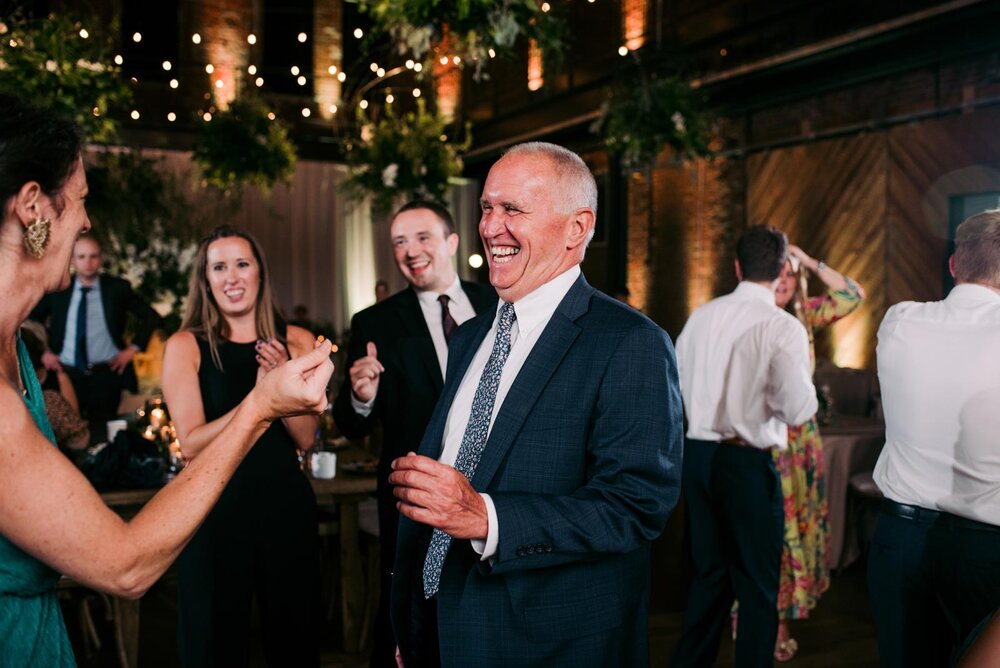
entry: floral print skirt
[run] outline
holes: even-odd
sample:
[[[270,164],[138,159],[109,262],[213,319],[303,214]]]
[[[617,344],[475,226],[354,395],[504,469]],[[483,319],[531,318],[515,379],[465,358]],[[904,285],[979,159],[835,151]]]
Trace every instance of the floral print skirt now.
[[[785,451],[773,450],[774,462],[780,477],[784,502],[785,523],[778,598],[779,618],[783,620],[807,618],[821,596],[829,587],[829,574],[828,506],[825,490],[825,467],[822,444],[815,416],[805,424],[789,428],[789,445]]]

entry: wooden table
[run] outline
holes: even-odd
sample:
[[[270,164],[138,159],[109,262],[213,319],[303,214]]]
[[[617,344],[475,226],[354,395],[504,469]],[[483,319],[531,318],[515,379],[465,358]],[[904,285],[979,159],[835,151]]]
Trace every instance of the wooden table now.
[[[364,578],[359,547],[358,503],[376,491],[376,475],[358,475],[339,472],[335,478],[327,480],[309,478],[319,505],[335,505],[339,508],[342,607],[344,646],[346,652],[355,653],[359,650],[361,618],[364,610]],[[116,641],[121,667],[126,668],[138,666],[140,599],[133,600],[112,596],[114,613]],[[156,493],[156,489],[108,491],[100,495],[106,504],[126,519],[133,517]],[[337,459],[355,459],[349,455]]]

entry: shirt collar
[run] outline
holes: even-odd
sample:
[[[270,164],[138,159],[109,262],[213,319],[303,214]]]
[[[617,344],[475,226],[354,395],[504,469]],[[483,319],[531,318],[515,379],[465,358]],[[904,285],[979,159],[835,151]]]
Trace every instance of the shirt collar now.
[[[448,295],[451,301],[455,301],[457,296],[462,292],[460,280],[456,273],[454,281],[442,294],[431,290],[415,290],[419,300],[426,305],[431,305],[437,303],[441,294]]]
[[[529,334],[539,325],[548,321],[562,300],[580,275],[581,271],[579,265],[575,265],[514,303],[517,324],[519,336],[525,336]],[[505,303],[501,300],[498,304],[498,310]]]
[[[741,281],[733,293],[749,299],[756,299],[770,304],[776,307],[774,292],[770,289],[757,283],[748,281]]]
[[[1000,294],[999,294],[985,286],[973,283],[962,283],[954,286],[947,298],[972,299],[979,301],[987,301],[1000,302]]]
[[[82,288],[84,287],[80,281],[74,275],[73,286],[75,292],[82,292]],[[100,285],[100,274],[95,279],[94,283],[89,287],[93,290],[99,291]]]

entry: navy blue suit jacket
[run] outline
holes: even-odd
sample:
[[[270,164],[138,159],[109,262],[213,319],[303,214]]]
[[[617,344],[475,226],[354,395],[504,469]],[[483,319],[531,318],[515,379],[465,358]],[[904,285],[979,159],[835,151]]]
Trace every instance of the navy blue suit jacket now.
[[[581,276],[559,305],[513,383],[499,411],[472,482],[474,489],[490,494],[498,514],[499,545],[492,563],[481,561],[467,540],[454,541],[445,563],[435,611],[422,598],[422,570],[431,528],[401,518],[392,591],[393,625],[407,668],[437,664],[448,666],[647,666],[647,621],[650,542],[660,534],[679,496],[682,447],[682,409],[674,351],[666,333],[641,314],[591,288]],[[445,387],[421,443],[420,453],[435,459],[440,455],[445,424],[452,402],[469,364],[492,325],[496,313],[486,313],[461,326],[452,339]],[[427,631],[429,615],[435,615],[440,634],[437,643]]]

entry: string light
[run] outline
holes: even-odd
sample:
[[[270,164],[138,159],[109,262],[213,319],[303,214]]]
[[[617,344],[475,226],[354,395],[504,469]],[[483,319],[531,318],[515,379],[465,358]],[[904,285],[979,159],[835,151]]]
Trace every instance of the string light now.
[[[385,72],[384,68],[379,67],[376,73],[379,78],[381,78],[385,76]]]
[[[447,65],[449,61],[448,57],[443,55],[440,59],[440,63],[443,65]]]
[[[258,77],[255,81],[255,85],[258,87],[262,87],[264,83],[264,79],[262,77]]]
[[[328,73],[331,75],[336,75],[338,71],[338,70],[337,66],[333,65],[331,65],[328,69]]]
[[[257,38],[255,34],[252,33],[247,36],[247,40],[248,44],[253,45],[255,45],[257,41]]]
[[[276,117],[274,113],[273,112],[269,112],[267,115],[268,119],[272,121],[274,121]]]
[[[414,67],[414,62],[412,59],[408,59],[405,63],[405,67],[408,69],[412,70]]]
[[[363,30],[360,28],[356,28],[353,32],[354,37],[357,39],[361,39],[363,36]]]
[[[162,64],[162,67],[164,71],[170,71],[172,68],[172,64],[169,60],[165,60]]]
[[[312,111],[308,108],[303,108],[301,111],[302,116],[306,118],[310,117]]]
[[[133,120],[139,120],[140,116],[140,114],[138,110],[132,110],[130,115]]]
[[[142,37],[141,33],[137,32],[135,32],[132,37],[133,41],[136,43],[140,43],[142,39]]]
[[[203,115],[203,120],[206,122],[210,122],[212,119],[212,114],[206,111]]]
[[[295,76],[299,75],[300,71],[299,67],[293,65],[290,69],[291,75]]]
[[[337,74],[337,79],[342,83],[346,81],[346,74],[342,71]]]
[[[390,92],[386,97],[386,102],[390,104],[392,104],[395,100],[394,96]]]
[[[329,107],[329,112],[332,114],[336,114],[338,110],[338,108],[336,104],[331,104]]]
[[[119,66],[121,66],[122,65],[124,61],[122,56],[120,55],[115,55],[114,60],[115,64]]]
[[[546,13],[550,11],[551,7],[549,3],[544,1],[541,5],[541,10]]]
[[[92,112],[95,117],[99,117],[101,114],[100,109],[98,106],[94,106],[96,107],[93,107]]]
[[[307,80],[305,76],[299,76],[297,79],[297,83],[301,86],[305,86],[307,82]]]
[[[370,69],[374,74],[379,68],[379,67],[376,62],[372,62],[370,65]]]
[[[488,56],[492,59],[496,57],[496,53],[494,49],[490,48],[488,51]]]
[[[618,54],[621,56],[626,56],[628,53],[628,48],[625,46],[620,46],[618,49]]]
[[[452,59],[453,64],[458,65],[462,62],[460,57],[456,55]]]
[[[171,79],[169,83],[169,87],[172,89],[177,89],[179,85],[179,83],[177,79]]]
[[[419,98],[421,94],[421,92],[419,88],[414,88],[412,94],[414,98]]]
[[[79,32],[79,36],[83,39],[87,39],[89,37],[89,33],[85,28],[81,28]]]
[[[214,71],[214,66],[210,63],[205,66],[205,72],[211,75]]]
[[[256,74],[257,70],[256,66],[252,64],[248,66],[248,73],[252,76]]]
[[[297,37],[298,41],[301,43],[305,43],[307,40],[307,34],[304,32],[300,32]]]
[[[176,114],[173,112],[169,112],[167,115],[167,120],[170,122],[174,122],[176,119]]]
[[[197,45],[201,43],[202,39],[199,33],[193,33],[191,39],[194,44]]]
[[[219,89],[223,88],[224,86],[224,81],[221,79],[217,79],[215,82],[215,87]]]
[[[359,105],[362,110],[366,110],[368,108],[369,104],[367,100],[362,99],[359,104]]]
[[[418,62],[414,64],[414,66],[413,70],[418,73],[422,71],[422,63]]]

